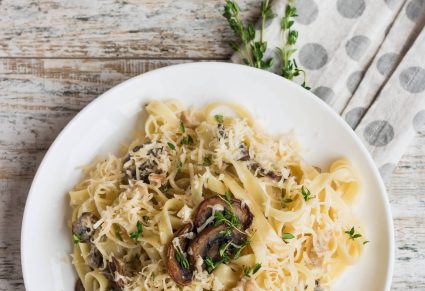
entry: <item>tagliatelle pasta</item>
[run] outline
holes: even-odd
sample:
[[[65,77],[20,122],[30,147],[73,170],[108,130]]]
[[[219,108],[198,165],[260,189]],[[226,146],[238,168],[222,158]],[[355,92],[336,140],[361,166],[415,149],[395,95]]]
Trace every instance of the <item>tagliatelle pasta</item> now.
[[[121,157],[110,155],[94,162],[84,169],[84,179],[70,192],[71,218],[74,242],[73,263],[81,281],[80,287],[87,291],[124,290],[327,290],[347,266],[354,264],[362,253],[365,241],[361,227],[352,213],[350,206],[359,191],[359,180],[350,162],[345,159],[335,160],[328,169],[319,169],[308,164],[300,155],[300,147],[291,135],[272,137],[263,130],[246,110],[236,104],[212,103],[199,110],[185,108],[177,101],[162,102],[153,101],[145,107],[148,114],[144,127],[145,132],[138,135],[125,149]],[[186,225],[193,225],[194,214],[202,201],[217,196],[229,203],[228,196],[248,209],[254,219],[246,231],[247,238],[243,248],[228,240],[220,246],[220,254],[229,245],[240,251],[229,259],[209,263],[206,256],[196,260],[184,260],[191,256],[192,249],[188,249],[175,240],[176,233]],[[167,252],[171,247],[175,251],[183,271],[190,269],[190,278],[186,284],[180,284],[171,277],[167,262]],[[185,240],[189,242],[202,232],[204,226],[219,225],[214,214],[227,209],[213,205],[212,216],[199,228],[185,235]],[[231,110],[232,114],[222,114]]]

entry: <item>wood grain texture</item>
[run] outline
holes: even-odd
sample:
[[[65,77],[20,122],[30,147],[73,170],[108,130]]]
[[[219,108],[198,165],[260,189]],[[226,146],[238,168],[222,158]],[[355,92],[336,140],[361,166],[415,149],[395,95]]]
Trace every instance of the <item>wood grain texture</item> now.
[[[0,59],[0,290],[24,290],[20,264],[20,227],[25,200],[35,171],[45,152],[58,133],[71,118],[89,102],[114,85],[126,79],[152,69],[172,64],[183,62],[183,60],[110,60],[98,59],[94,60],[84,59]],[[407,290],[425,290],[425,227],[425,165],[425,133],[422,133],[412,144],[396,169],[388,188],[395,222],[396,236],[396,264],[392,290],[402,291]]]
[[[110,0],[94,1],[78,0],[74,1],[62,0],[53,1],[47,0],[2,0],[0,4],[0,57],[78,57],[89,58],[93,57],[114,58],[155,58],[228,59],[231,52],[226,42],[233,37],[222,15],[224,0],[179,0],[175,1],[167,0]],[[260,0],[240,0],[239,3],[244,10],[243,19],[257,19]]]

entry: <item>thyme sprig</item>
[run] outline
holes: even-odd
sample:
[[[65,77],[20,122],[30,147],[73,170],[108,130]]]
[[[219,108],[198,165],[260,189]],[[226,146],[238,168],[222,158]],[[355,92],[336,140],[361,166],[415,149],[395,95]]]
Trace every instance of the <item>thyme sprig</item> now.
[[[301,189],[301,193],[305,201],[307,201],[316,197],[317,196],[312,195],[309,189],[307,188],[303,185]]]
[[[175,255],[175,257],[177,261],[180,265],[181,267],[185,269],[189,269],[189,264],[188,260],[186,256],[179,247],[174,247],[176,252]]]
[[[81,242],[81,239],[79,235],[77,234],[73,234],[73,240],[74,244],[77,244]]]
[[[133,232],[132,231],[129,235],[133,240],[137,241],[138,239],[141,235],[143,231],[143,226],[141,222],[139,221],[137,221],[136,226],[137,230]]]
[[[235,214],[226,208],[225,208],[223,212],[216,212],[214,213],[215,219],[215,226],[222,224],[226,224],[229,228],[233,228],[237,230],[239,230],[240,226],[239,220]]]
[[[345,231],[345,233],[349,235],[350,239],[354,240],[355,239],[363,236],[360,233],[356,232],[354,226],[349,230]]]
[[[232,29],[242,44],[241,48],[238,43],[234,41],[229,42],[230,47],[240,54],[244,63],[250,66],[262,69],[266,69],[272,67],[273,58],[264,59],[264,55],[267,49],[267,42],[263,39],[265,22],[273,16],[269,2],[269,0],[262,2],[261,7],[261,27],[259,40],[256,40],[256,33],[254,25],[250,23],[246,25],[242,22],[239,15],[241,10],[236,1],[227,0],[224,9],[223,15],[227,20],[231,29]]]
[[[282,189],[281,196],[281,208],[283,209],[287,207],[289,203],[293,202],[293,199],[289,198],[286,198],[286,189]]]
[[[281,61],[280,73],[283,77],[287,79],[292,80],[296,77],[302,74],[303,80],[301,86],[308,90],[311,88],[306,85],[306,75],[305,71],[299,68],[295,60],[292,56],[296,51],[295,45],[297,41],[298,37],[298,32],[293,29],[294,22],[294,18],[298,16],[295,5],[295,0],[289,0],[285,10],[285,13],[281,20],[280,26],[284,41],[282,48],[277,48],[278,55]]]
[[[232,49],[239,53],[242,58],[243,63],[250,66],[262,69],[267,69],[271,67],[273,63],[273,58],[269,58],[265,59],[265,53],[267,49],[267,43],[264,39],[264,34],[265,22],[274,17],[270,4],[268,0],[262,2],[260,8],[261,15],[260,24],[259,39],[256,41],[256,32],[253,23],[245,25],[239,17],[241,10],[236,1],[227,0],[224,9],[223,15],[227,20],[230,27],[238,38],[242,45],[234,41],[228,43]],[[283,40],[282,47],[276,48],[276,53],[281,62],[278,70],[278,74],[287,79],[292,80],[297,77],[302,75],[303,80],[301,86],[308,90],[311,88],[306,83],[306,72],[300,68],[293,57],[293,55],[296,51],[295,45],[298,38],[298,31],[293,29],[294,22],[294,18],[298,16],[295,4],[295,0],[289,0],[282,18],[280,24]]]
[[[252,267],[243,266],[243,274],[244,276],[249,278],[250,276],[251,278],[251,274],[254,274],[258,272],[261,267],[261,264],[259,263],[257,263]]]

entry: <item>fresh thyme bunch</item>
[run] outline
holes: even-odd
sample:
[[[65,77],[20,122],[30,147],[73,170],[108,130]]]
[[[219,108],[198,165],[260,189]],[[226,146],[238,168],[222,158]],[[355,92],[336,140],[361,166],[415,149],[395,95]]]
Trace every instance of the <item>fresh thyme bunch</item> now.
[[[226,0],[223,16],[226,18],[231,28],[239,39],[242,45],[234,41],[229,43],[232,49],[240,54],[244,63],[250,66],[262,69],[267,69],[271,67],[274,59],[270,58],[263,58],[267,48],[267,43],[264,39],[264,27],[266,21],[274,17],[270,5],[269,0],[262,2],[260,7],[261,13],[261,23],[259,40],[256,42],[256,34],[254,26],[252,23],[244,25],[239,16],[241,10],[237,3],[231,0]],[[306,85],[306,75],[305,71],[299,68],[295,60],[292,56],[296,50],[295,45],[298,38],[298,32],[293,29],[294,19],[297,16],[296,7],[294,6],[295,0],[289,0],[285,10],[285,13],[281,20],[280,24],[284,42],[281,48],[276,48],[276,52],[277,56],[280,60],[280,65],[278,74],[287,79],[292,80],[296,77],[302,75],[304,80],[300,85],[308,90],[311,88]]]
[[[245,26],[239,17],[240,9],[239,5],[235,1],[227,0],[224,9],[223,15],[227,20],[231,28],[238,37],[242,43],[242,47],[240,47],[238,43],[233,41],[229,43],[232,49],[240,53],[242,59],[245,64],[251,66],[262,69],[266,69],[271,67],[273,59],[272,58],[264,59],[264,54],[267,48],[267,43],[263,39],[264,28],[265,22],[273,17],[273,15],[268,0],[261,4],[261,28],[259,40],[255,42],[256,32],[253,24],[251,23]]]

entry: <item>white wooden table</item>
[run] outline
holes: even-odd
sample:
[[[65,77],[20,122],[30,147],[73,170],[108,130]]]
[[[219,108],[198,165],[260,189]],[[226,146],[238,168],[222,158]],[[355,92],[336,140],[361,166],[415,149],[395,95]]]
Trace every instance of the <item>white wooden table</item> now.
[[[232,36],[221,14],[224,1],[173,0],[105,0],[99,1],[69,0],[0,0],[0,290],[24,290],[20,262],[20,234],[22,215],[28,190],[39,163],[51,143],[67,122],[89,102],[111,87],[131,77],[162,66],[191,61],[228,60],[231,53],[226,42]],[[425,133],[421,133],[411,145],[393,175],[388,187],[396,231],[396,262],[392,290],[425,290]],[[247,12],[244,17],[250,19],[256,19],[260,0],[240,0],[241,5]]]

